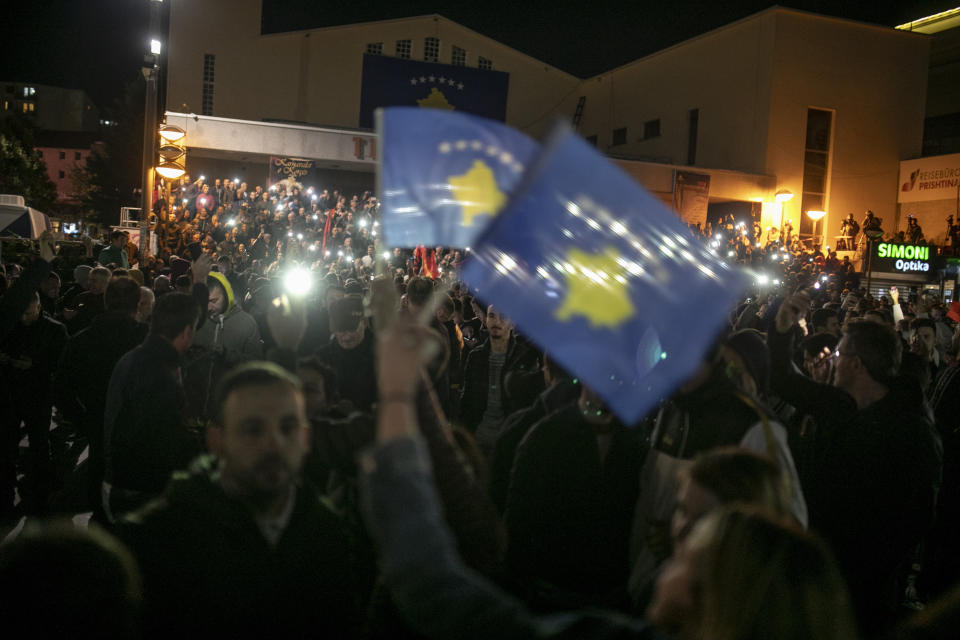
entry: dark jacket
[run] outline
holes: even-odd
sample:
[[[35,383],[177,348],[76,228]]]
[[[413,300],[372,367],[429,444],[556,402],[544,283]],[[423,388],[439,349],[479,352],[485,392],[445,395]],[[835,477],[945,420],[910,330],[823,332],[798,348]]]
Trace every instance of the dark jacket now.
[[[188,474],[177,474],[161,498],[128,516],[119,533],[137,557],[143,575],[145,636],[161,638],[187,637],[206,638],[288,638],[292,637],[351,638],[358,627],[357,602],[348,542],[340,521],[309,488],[298,488],[291,518],[275,547],[268,544],[250,511],[242,502],[227,495],[220,486],[213,459],[200,458]]]
[[[52,264],[41,259],[37,259],[25,269],[21,275],[0,298],[0,339],[5,336],[17,326],[23,313],[30,302],[34,293],[38,290],[39,286],[51,271]]]
[[[508,565],[515,575],[529,584],[546,583],[561,590],[559,594],[547,594],[548,601],[556,596],[555,604],[570,606],[589,604],[615,606],[625,599],[628,571],[628,547],[634,507],[638,496],[640,471],[643,455],[640,433],[615,422],[611,425],[612,437],[605,458],[601,453],[593,427],[584,420],[577,405],[571,405],[540,421],[530,431],[518,449],[509,490],[505,518],[508,534]]]
[[[771,384],[774,391],[797,408],[814,416],[818,424],[814,448],[815,471],[806,475],[804,490],[809,505],[810,525],[831,544],[848,583],[861,625],[868,631],[883,623],[890,610],[898,604],[896,579],[911,550],[917,546],[932,524],[942,466],[942,445],[933,427],[919,386],[909,378],[897,378],[884,398],[859,411],[853,398],[841,389],[815,382],[795,372],[789,365],[792,337],[772,330],[768,336],[771,352]]]
[[[108,386],[114,368],[122,356],[143,342],[149,328],[125,313],[108,311],[94,319],[92,325],[69,340],[62,354],[54,379],[55,402],[61,415],[70,422],[77,433],[86,439],[89,447],[87,472],[88,480],[88,497],[94,506],[100,504],[100,485],[103,479],[104,452],[103,445],[104,419]]]
[[[374,350],[374,339],[371,331],[367,330],[363,340],[358,346],[349,350],[343,349],[333,336],[328,344],[317,352],[317,357],[334,369],[337,375],[340,395],[351,401],[356,408],[363,412],[369,412],[377,396]]]
[[[431,638],[457,638],[462,640],[539,638],[543,639],[660,638],[659,632],[643,621],[603,612],[574,612],[538,617],[517,600],[466,568],[459,556],[454,538],[444,524],[433,483],[425,443],[405,436],[380,445],[365,459],[363,482],[367,520],[381,545],[384,580],[404,617],[420,632]]]
[[[460,420],[463,426],[470,431],[475,431],[482,419],[486,409],[489,380],[489,358],[491,351],[490,340],[487,341],[473,349],[467,356],[464,368],[464,381],[460,404]],[[511,336],[508,346],[505,363],[501,371],[500,388],[504,390],[504,380],[508,373],[534,371],[538,365],[538,353],[519,343],[515,336]],[[515,405],[506,394],[502,394],[503,415],[507,416],[523,407]]]
[[[15,395],[15,403],[20,406],[28,405],[39,409],[44,408],[48,413],[52,403],[52,379],[56,365],[67,339],[65,326],[41,311],[38,319],[31,325],[18,324],[4,338],[0,339],[0,353],[13,360],[22,360],[29,359],[31,363],[27,369],[18,369],[6,363],[0,364],[0,381],[10,393]]]
[[[565,407],[576,400],[580,393],[581,387],[567,380],[562,380],[543,391],[532,406],[517,411],[509,416],[504,422],[503,429],[496,443],[494,454],[490,466],[490,495],[501,514],[505,510],[511,474],[519,445],[533,426],[548,415]]]
[[[192,457],[199,452],[198,442],[188,430],[184,422],[185,395],[180,381],[179,354],[169,341],[151,333],[143,343],[122,357],[115,367],[108,387],[105,411],[104,434],[106,465],[105,480],[115,487],[154,496],[159,495],[165,488],[173,471],[185,468]]]
[[[76,297],[76,307],[77,315],[68,321],[67,326],[71,335],[75,335],[90,325],[96,316],[102,314],[105,310],[104,293],[97,294],[90,291],[86,291]]]
[[[146,337],[148,327],[127,314],[111,311],[96,317],[91,326],[71,338],[67,343],[60,360],[55,378],[56,404],[61,414],[75,424],[81,434],[101,442],[107,390],[114,367],[123,355],[143,342]]]

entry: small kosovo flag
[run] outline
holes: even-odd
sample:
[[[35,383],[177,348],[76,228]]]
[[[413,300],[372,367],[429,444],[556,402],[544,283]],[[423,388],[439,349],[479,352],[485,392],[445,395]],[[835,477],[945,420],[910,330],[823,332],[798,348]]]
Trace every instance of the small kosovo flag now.
[[[527,166],[539,151],[539,145],[522,133],[496,122],[455,112],[415,108],[396,107],[378,110],[378,127],[382,148],[379,181],[382,220],[387,244],[391,247],[439,246],[465,248],[470,247],[479,234],[506,204],[509,196],[519,183]]]
[[[640,419],[694,372],[747,282],[744,275],[732,269],[691,235],[675,214],[563,125],[552,136],[506,210],[494,220],[474,246],[473,256],[463,268],[462,278],[487,302],[499,307],[529,337],[603,399],[627,425]]]

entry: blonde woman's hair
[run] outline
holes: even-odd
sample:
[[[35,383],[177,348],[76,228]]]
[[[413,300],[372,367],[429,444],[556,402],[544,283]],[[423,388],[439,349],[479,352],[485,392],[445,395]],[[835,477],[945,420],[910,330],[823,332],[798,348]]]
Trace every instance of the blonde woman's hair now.
[[[760,512],[741,509],[721,509],[704,518],[696,527],[688,539],[690,550],[695,556],[699,580],[700,617],[697,637],[713,640],[807,640],[825,638],[833,640],[853,640],[857,637],[847,591],[831,554],[821,541],[788,522]]]

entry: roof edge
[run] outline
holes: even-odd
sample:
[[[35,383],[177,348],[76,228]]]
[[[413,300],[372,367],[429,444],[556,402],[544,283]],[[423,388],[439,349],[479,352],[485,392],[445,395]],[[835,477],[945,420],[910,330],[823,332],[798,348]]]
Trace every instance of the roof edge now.
[[[929,38],[929,35],[920,33],[901,30],[892,27],[832,16],[776,5],[774,5],[765,9],[697,35],[608,70],[583,79],[585,82],[599,78],[651,59],[694,42],[717,34],[723,31],[737,27],[749,21],[755,20],[767,14],[774,13],[787,13],[837,22],[883,31],[888,33]]]
[[[370,21],[356,22],[346,24],[278,32],[265,34],[261,32],[260,37],[268,37],[336,30],[365,25],[372,25],[405,22],[427,19],[442,20],[448,23],[494,43],[528,59],[545,66],[574,80],[581,81],[585,79],[577,76],[502,42],[462,24],[437,13],[399,18],[394,18]]]

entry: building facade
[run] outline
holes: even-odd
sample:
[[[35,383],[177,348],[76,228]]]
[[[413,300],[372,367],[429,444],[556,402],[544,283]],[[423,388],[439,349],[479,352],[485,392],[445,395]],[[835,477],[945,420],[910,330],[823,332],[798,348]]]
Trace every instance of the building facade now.
[[[40,154],[46,166],[48,176],[56,187],[58,204],[78,205],[72,174],[79,168],[83,168],[92,151],[98,137],[95,133],[68,131],[38,131],[35,135],[35,148]]]
[[[797,232],[832,246],[843,216],[871,209],[888,224],[896,224],[899,162],[921,154],[931,36],[775,7],[594,77],[582,80],[437,15],[266,35],[260,35],[260,0],[211,0],[202,4],[172,0],[166,101],[172,117],[242,120],[246,131],[263,130],[259,155],[221,137],[187,139],[192,174],[203,160],[246,158],[264,172],[270,156],[296,155],[297,147],[283,131],[258,126],[264,122],[282,122],[340,131],[344,137],[373,135],[358,130],[363,56],[373,54],[492,69],[510,73],[505,123],[541,139],[556,119],[568,120],[586,138],[667,203],[678,206],[680,178],[698,175],[709,184],[708,206],[685,215],[691,223],[730,211],[745,212],[775,227],[790,220]],[[316,161],[340,164],[335,156],[310,155]],[[818,223],[805,214],[809,211],[827,212]],[[373,171],[372,162],[348,170]],[[215,138],[226,147],[210,148]]]
[[[27,117],[37,129],[74,132],[97,132],[100,125],[99,111],[84,91],[31,83],[0,81],[0,117],[20,114]]]

